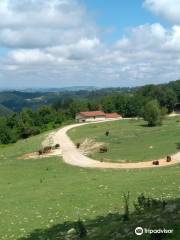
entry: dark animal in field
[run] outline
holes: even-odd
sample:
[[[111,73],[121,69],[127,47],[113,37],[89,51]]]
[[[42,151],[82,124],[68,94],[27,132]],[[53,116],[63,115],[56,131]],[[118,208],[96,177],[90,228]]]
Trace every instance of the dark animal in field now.
[[[108,151],[107,147],[104,146],[100,148],[100,153],[104,153]]]
[[[167,162],[171,162],[172,158],[171,160],[171,156],[167,156],[166,160]]]
[[[106,131],[105,135],[108,136],[109,136],[110,132],[108,131]]]
[[[47,146],[43,148],[43,153],[46,154],[51,152],[52,148],[51,146]]]
[[[78,149],[79,149],[81,144],[80,143],[76,143],[77,150]]]
[[[44,154],[43,153],[43,150],[39,150],[38,153],[40,155]]]
[[[157,160],[155,160],[155,162],[154,160],[152,164],[155,165],[159,165],[159,161]]]
[[[43,149],[38,150],[38,154],[41,155],[45,154],[50,153],[53,148],[50,146],[46,146],[48,147],[44,147]]]
[[[56,144],[54,147],[55,149],[59,149],[60,148],[60,144]]]

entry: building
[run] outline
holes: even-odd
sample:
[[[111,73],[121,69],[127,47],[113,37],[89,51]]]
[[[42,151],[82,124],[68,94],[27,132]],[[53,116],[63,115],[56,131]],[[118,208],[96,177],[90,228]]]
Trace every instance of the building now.
[[[102,121],[108,119],[118,119],[122,118],[119,114],[115,113],[108,114],[103,112],[104,111],[90,111],[88,112],[80,112],[76,114],[76,121],[80,123],[87,122]]]
[[[115,112],[113,113],[106,113],[106,119],[116,119],[119,118],[117,119],[122,118],[122,116]]]

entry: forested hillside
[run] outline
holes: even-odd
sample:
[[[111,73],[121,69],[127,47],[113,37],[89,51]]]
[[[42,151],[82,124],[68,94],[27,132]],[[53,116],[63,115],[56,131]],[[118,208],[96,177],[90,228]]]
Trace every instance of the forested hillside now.
[[[13,113],[12,112],[12,111],[6,107],[0,104],[0,116],[7,116]]]
[[[94,90],[67,91],[63,92],[16,92],[18,91],[10,92],[0,92],[0,115],[4,117],[0,117],[0,144],[6,144],[15,142],[19,139],[38,134],[44,131],[59,127],[60,125],[70,121],[74,121],[75,114],[80,111],[85,111],[102,110],[109,113],[114,112],[118,112],[124,117],[140,117],[144,116],[144,110],[146,105],[153,100],[156,100],[159,107],[163,109],[163,112],[171,113],[174,109],[180,100],[180,80],[168,84],[160,85],[149,85],[137,88],[113,88]]]

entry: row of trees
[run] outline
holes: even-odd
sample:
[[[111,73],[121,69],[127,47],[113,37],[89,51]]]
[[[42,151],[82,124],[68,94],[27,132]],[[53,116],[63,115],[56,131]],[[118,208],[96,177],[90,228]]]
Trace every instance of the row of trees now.
[[[56,111],[52,107],[46,106],[45,106],[40,108],[40,109],[36,111],[32,111],[31,109],[25,109],[19,114],[15,113],[7,117],[0,118],[0,144],[6,144],[15,142],[19,139],[24,139],[29,137],[30,136],[36,135],[44,131],[46,131],[57,127],[64,122],[64,117],[61,113]]]
[[[74,119],[77,112],[84,111],[103,110],[108,113],[115,112],[121,113],[123,117],[143,117],[147,121],[149,126],[153,126],[161,124],[164,116],[168,111],[168,113],[172,112],[177,101],[176,95],[170,87],[166,86],[160,86],[148,85],[137,90],[137,91],[128,93],[116,92],[106,93],[102,96],[96,96],[94,91],[92,94],[94,95],[93,99],[88,96],[85,98],[72,98],[68,97],[60,101],[55,102],[52,106],[43,106],[37,110],[25,109],[18,113],[14,113],[7,117],[0,118],[0,144],[6,144],[15,142],[19,139],[26,138],[60,126],[61,124]]]

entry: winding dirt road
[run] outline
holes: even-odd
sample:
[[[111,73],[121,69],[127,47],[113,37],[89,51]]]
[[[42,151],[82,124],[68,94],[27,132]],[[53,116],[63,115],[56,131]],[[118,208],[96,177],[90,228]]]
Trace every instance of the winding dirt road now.
[[[55,133],[53,137],[55,143],[59,143],[61,147],[60,151],[59,149],[59,154],[57,151],[57,155],[62,155],[64,162],[71,165],[87,168],[91,168],[110,169],[133,169],[152,168],[156,168],[165,166],[169,166],[180,163],[180,152],[173,155],[172,157],[172,161],[168,163],[165,159],[160,159],[159,162],[159,166],[152,165],[152,161],[141,162],[135,163],[120,163],[102,162],[95,160],[83,155],[76,147],[69,137],[67,135],[67,131],[68,131],[73,128],[88,124],[95,124],[93,123],[84,123],[82,124],[73,124],[65,127],[59,130]]]

